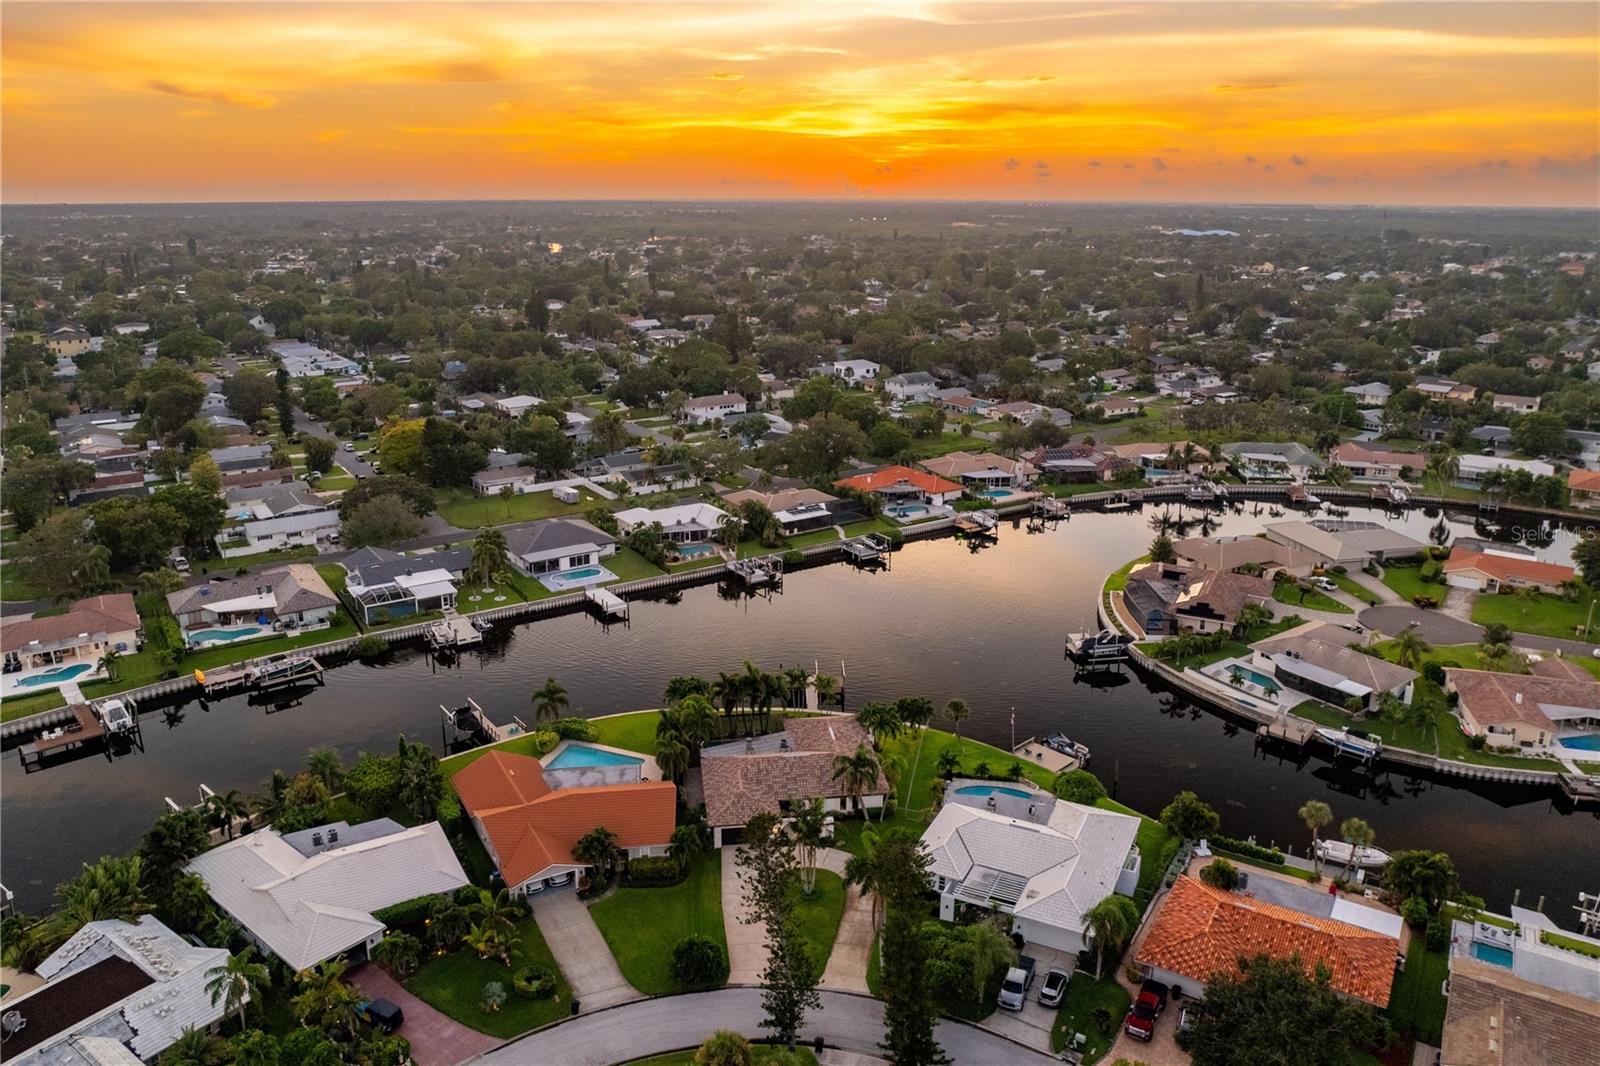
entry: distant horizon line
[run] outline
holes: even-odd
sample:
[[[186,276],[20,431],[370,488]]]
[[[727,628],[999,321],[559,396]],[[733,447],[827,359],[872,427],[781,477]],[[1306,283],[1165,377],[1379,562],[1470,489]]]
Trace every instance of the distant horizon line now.
[[[41,207],[82,208],[216,206],[495,204],[687,204],[764,205],[783,204],[828,206],[957,205],[993,205],[1037,207],[1096,206],[1142,207],[1312,208],[1331,210],[1442,210],[1453,211],[1498,210],[1600,214],[1600,201],[1592,205],[1534,205],[1507,203],[1351,202],[1276,200],[1156,200],[1066,199],[1048,200],[939,197],[902,197],[870,200],[818,197],[744,197],[740,198],[656,196],[622,197],[425,197],[381,199],[341,198],[297,199],[136,200],[75,201],[53,200],[9,200],[0,194],[0,206],[36,208]]]

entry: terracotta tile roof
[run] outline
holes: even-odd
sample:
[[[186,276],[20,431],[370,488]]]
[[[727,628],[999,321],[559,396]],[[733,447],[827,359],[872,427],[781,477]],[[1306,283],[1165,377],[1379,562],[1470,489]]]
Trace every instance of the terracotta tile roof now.
[[[1545,704],[1555,708],[1591,708],[1600,716],[1600,685],[1592,678],[1574,680],[1446,667],[1446,689],[1458,692],[1460,708],[1482,727],[1511,723],[1529,723],[1547,731],[1555,729],[1555,723],[1544,709]]]
[[[92,597],[74,602],[66,613],[10,623],[0,628],[0,647],[7,651],[19,649],[32,642],[51,643],[74,638],[81,634],[115,633],[138,629],[141,623],[132,595],[122,593]]]
[[[1354,441],[1348,441],[1331,450],[1330,457],[1333,461],[1357,465],[1394,465],[1420,472],[1426,467],[1426,457],[1419,453],[1396,451],[1368,447]]]
[[[1537,676],[1555,679],[1585,683],[1594,683],[1597,679],[1582,667],[1568,659],[1558,656],[1542,658],[1530,667],[1531,673]]]
[[[1596,471],[1581,469],[1573,469],[1569,474],[1568,480],[1569,488],[1574,491],[1600,493],[1600,471]]]
[[[853,716],[825,716],[814,718],[785,719],[784,726],[792,750],[787,751],[707,757],[702,760],[702,784],[708,823],[713,826],[742,825],[758,813],[779,811],[781,802],[818,798],[835,798],[845,796],[843,782],[834,778],[834,757],[853,753],[862,745],[872,748],[870,737]],[[880,768],[874,794],[887,793],[889,785]]]
[[[1538,1063],[1542,1066],[1592,1066],[1600,1039],[1600,1003],[1520,978],[1505,968],[1461,956],[1451,960],[1449,998],[1443,1033],[1442,1061],[1460,1066],[1514,1066],[1525,1063]]]
[[[573,847],[587,832],[602,826],[613,832],[621,849],[668,845],[676,822],[676,787],[668,782],[642,782],[622,785],[550,789],[538,759],[494,750],[456,774],[453,781],[465,809],[483,825],[507,886],[519,885],[553,865],[581,865],[572,854]]]
[[[1137,961],[1202,982],[1218,971],[1236,971],[1239,959],[1261,954],[1283,959],[1297,954],[1309,973],[1319,962],[1329,969],[1333,989],[1382,1007],[1388,1004],[1398,945],[1396,938],[1327,918],[1310,915],[1244,895],[1215,889],[1185,875],[1178,879],[1162,904],[1137,955]]]
[[[877,491],[893,487],[903,482],[930,494],[962,493],[963,486],[930,473],[899,465],[893,465],[874,471],[836,481],[835,485],[851,487],[863,491]]]
[[[1572,567],[1519,556],[1454,550],[1442,567],[1446,574],[1475,570],[1501,581],[1514,580],[1526,583],[1557,585],[1572,578],[1575,572]]]

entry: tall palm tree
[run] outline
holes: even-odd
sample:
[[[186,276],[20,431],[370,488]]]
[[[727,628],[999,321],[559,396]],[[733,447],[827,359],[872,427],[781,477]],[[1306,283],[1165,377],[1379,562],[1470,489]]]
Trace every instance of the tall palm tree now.
[[[229,1046],[224,1040],[206,1029],[185,1028],[180,1036],[161,1053],[158,1060],[161,1066],[216,1066],[229,1061]]]
[[[866,792],[876,789],[880,769],[874,754],[863,743],[851,755],[836,755],[833,762],[833,780],[841,781],[847,795],[851,798],[856,809],[861,809],[862,798]]]
[[[1315,869],[1320,877],[1320,858],[1317,847],[1321,830],[1332,821],[1333,814],[1330,806],[1322,800],[1310,799],[1299,808],[1298,815],[1312,833],[1312,855]]]
[[[348,961],[343,958],[335,958],[298,972],[295,976],[296,985],[300,990],[291,1001],[291,1009],[297,1019],[308,1025],[313,1017],[320,1017],[336,994],[336,990],[344,985],[343,977],[348,967]]]
[[[787,704],[792,707],[803,704],[808,674],[802,667],[789,667],[784,670],[782,675],[787,689]]]
[[[858,724],[870,734],[881,750],[888,741],[896,737],[904,730],[905,724],[896,705],[885,702],[876,701],[865,704],[857,714]]]
[[[694,823],[682,823],[674,829],[669,842],[669,856],[680,870],[686,870],[696,858],[706,853],[709,849],[708,835],[702,825]]]
[[[1096,978],[1101,977],[1105,955],[1108,948],[1116,949],[1121,947],[1139,926],[1140,910],[1131,898],[1116,894],[1112,894],[1105,897],[1085,915],[1084,931],[1090,934],[1095,942],[1097,955]]]
[[[835,701],[839,698],[840,690],[838,678],[825,674],[817,674],[813,680],[813,687],[817,696],[819,708]]]
[[[479,888],[477,898],[467,905],[468,913],[479,922],[509,934],[514,930],[516,922],[527,914],[526,906],[503,888],[493,892],[486,888]]]
[[[225,793],[214,793],[207,798],[206,805],[209,819],[214,826],[225,831],[227,839],[233,840],[237,823],[248,818],[249,806],[239,790],[230,790]]]
[[[343,1030],[352,1038],[357,1034],[361,1022],[363,1008],[368,998],[365,993],[340,980],[329,986],[325,991],[321,1019],[322,1027]]]
[[[969,717],[971,713],[970,709],[964,700],[956,698],[948,701],[943,710],[943,717],[951,722],[955,728],[955,735],[959,744],[961,733],[961,723]]]
[[[691,752],[680,731],[675,731],[659,739],[655,759],[664,779],[671,781],[679,781],[690,766]]]
[[[700,750],[718,734],[719,728],[714,706],[706,697],[696,694],[684,698],[679,704],[675,715],[679,733],[683,736],[691,751],[691,762],[697,761]]]
[[[345,770],[341,757],[333,747],[326,745],[319,745],[308,752],[306,762],[306,771],[321,780],[330,792],[337,792],[343,780]]]
[[[1430,645],[1421,637],[1414,625],[1401,632],[1394,640],[1395,661],[1399,666],[1415,669],[1421,663],[1424,656],[1432,650]]]
[[[827,830],[827,818],[822,801],[818,798],[792,805],[790,814],[789,831],[795,843],[800,861],[802,888],[806,896],[814,895],[816,888],[816,863],[819,850],[829,845],[832,839]]]
[[[490,584],[505,567],[506,539],[502,531],[494,527],[488,527],[479,532],[473,540],[471,558],[464,576],[469,583],[484,585]]]
[[[260,990],[271,986],[271,975],[267,966],[254,958],[255,948],[247,945],[241,952],[232,955],[223,963],[207,971],[206,989],[214,1006],[224,999],[223,1013],[237,1013],[241,1031],[246,1027],[245,1007],[258,998]]]
[[[562,711],[569,707],[568,691],[552,677],[547,677],[546,682],[531,695],[535,713],[536,721],[554,720],[560,717]]]
[[[95,864],[87,865],[78,876],[56,888],[56,910],[49,920],[46,928],[52,943],[59,944],[90,922],[116,919],[132,923],[155,908],[142,885],[143,863],[138,855],[122,858],[104,858]]]
[[[743,677],[725,672],[719,672],[718,676],[711,686],[712,696],[722,707],[725,715],[732,715],[739,706],[743,691],[744,682]]]
[[[857,852],[846,860],[844,871],[844,883],[846,887],[856,886],[864,897],[870,897],[872,926],[875,931],[881,927],[883,913],[883,902],[878,890],[884,879],[884,874],[877,856],[877,849],[880,839],[878,832],[869,828],[863,830]]]
[[[401,931],[389,931],[373,950],[372,957],[375,962],[394,972],[397,977],[404,978],[414,971],[420,959],[421,953],[421,944],[415,936]]]
[[[1344,820],[1340,826],[1340,836],[1350,847],[1350,854],[1344,869],[1343,879],[1348,879],[1354,866],[1358,849],[1372,845],[1375,838],[1375,831],[1364,819],[1352,817]]]
[[[622,852],[616,841],[616,835],[604,826],[599,826],[579,838],[573,848],[574,857],[593,868],[600,877],[607,877],[614,871],[622,858]]]

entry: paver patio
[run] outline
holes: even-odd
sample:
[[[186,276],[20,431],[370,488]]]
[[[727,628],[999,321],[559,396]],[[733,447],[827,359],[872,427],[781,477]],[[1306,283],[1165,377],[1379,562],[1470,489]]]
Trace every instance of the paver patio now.
[[[401,1007],[405,1019],[398,1033],[409,1041],[413,1060],[420,1066],[453,1066],[478,1056],[501,1043],[500,1039],[474,1030],[452,1019],[407,991],[378,966],[367,963],[349,973],[349,981],[368,998],[384,998]]]

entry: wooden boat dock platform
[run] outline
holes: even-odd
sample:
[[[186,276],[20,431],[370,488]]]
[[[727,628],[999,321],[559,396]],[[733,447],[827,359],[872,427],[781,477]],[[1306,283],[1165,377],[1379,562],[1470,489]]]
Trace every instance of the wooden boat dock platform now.
[[[960,513],[952,519],[952,526],[961,533],[969,537],[993,537],[997,536],[998,516],[993,510],[982,510],[970,512]]]
[[[242,689],[269,690],[290,685],[306,683],[322,684],[323,666],[310,654],[289,652],[224,667],[208,672],[196,669],[193,675],[207,697]]]
[[[453,651],[460,648],[474,646],[482,642],[482,634],[469,618],[452,612],[446,614],[442,619],[430,625],[427,634],[428,643],[435,651]]]
[[[1043,768],[1054,774],[1081,767],[1082,763],[1078,758],[1053,749],[1037,738],[1031,736],[1011,749],[1012,753],[1021,760]]]
[[[629,616],[629,608],[626,600],[603,588],[589,588],[584,591],[587,602],[594,605],[605,619],[618,618],[627,620]]]
[[[1265,739],[1282,741],[1300,747],[1309,742],[1315,731],[1315,724],[1308,720],[1291,715],[1283,715],[1268,723],[1259,724],[1256,731],[1258,737]]]
[[[20,749],[20,760],[25,772],[40,768],[49,756],[102,743],[106,735],[105,727],[90,705],[78,702],[69,708],[74,720],[63,726],[47,730]]]
[[[773,555],[729,561],[726,565],[726,571],[739,579],[748,586],[776,585],[782,581],[783,567],[781,556]]]
[[[1584,803],[1600,804],[1600,775],[1582,775],[1570,773],[1559,774],[1558,782],[1564,794],[1575,802]]]

